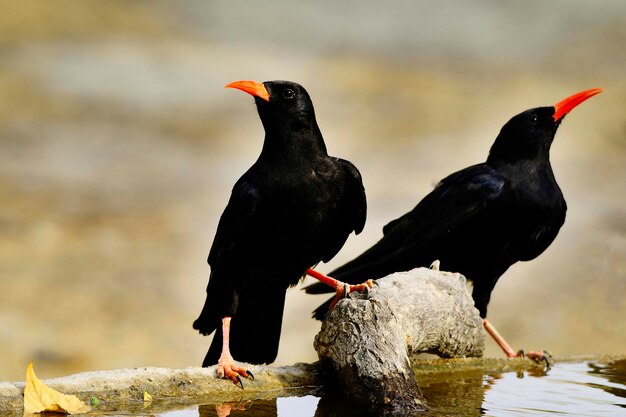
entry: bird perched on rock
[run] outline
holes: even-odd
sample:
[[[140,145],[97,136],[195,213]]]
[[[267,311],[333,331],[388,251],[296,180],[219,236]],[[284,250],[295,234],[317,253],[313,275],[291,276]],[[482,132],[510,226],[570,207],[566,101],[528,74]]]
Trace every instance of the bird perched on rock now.
[[[287,81],[270,81],[262,83],[251,81],[236,81],[225,86],[252,94],[265,131],[263,147],[258,159],[235,184],[229,202],[221,217],[208,259],[211,270],[204,307],[193,327],[206,336],[221,327],[216,333],[202,366],[218,364],[217,374],[243,386],[240,376],[253,378],[252,374],[234,363],[234,359],[255,364],[270,363],[275,360],[278,349],[286,290],[297,283],[306,273],[315,274],[311,268],[321,261],[327,262],[340,250],[351,232],[361,233],[366,217],[366,199],[361,177],[356,167],[348,161],[328,155],[322,135],[316,121],[313,105],[308,93],[301,85]],[[342,288],[341,284],[327,278],[338,289]]]
[[[446,270],[460,272],[473,282],[473,299],[486,328],[510,358],[524,353],[513,351],[486,319],[491,293],[500,277],[516,262],[532,260],[542,253],[554,240],[565,220],[566,203],[553,173],[549,157],[550,148],[558,128],[563,119],[573,108],[603,90],[596,88],[577,93],[551,106],[530,109],[515,116],[504,125],[492,146],[486,162],[468,167],[446,177],[411,211],[387,224],[383,229],[383,237],[373,246],[355,259],[328,274],[340,280],[350,283],[379,278],[389,274],[431,264],[437,259]],[[315,310],[314,317],[322,320],[328,309],[329,301]],[[329,292],[317,283],[305,288],[308,293]],[[548,361],[544,352],[527,352],[527,356]]]

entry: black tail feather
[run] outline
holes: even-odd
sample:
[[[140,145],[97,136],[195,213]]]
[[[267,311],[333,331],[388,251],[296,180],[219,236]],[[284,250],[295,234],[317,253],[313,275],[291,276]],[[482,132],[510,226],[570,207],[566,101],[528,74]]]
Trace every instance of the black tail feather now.
[[[237,311],[232,319],[230,329],[230,341],[229,346],[231,354],[236,361],[254,364],[268,364],[273,362],[277,355],[280,338],[286,289],[273,287],[240,294]],[[220,325],[214,335],[213,340],[202,365],[204,367],[216,364],[221,354],[222,346],[222,333]]]
[[[201,334],[206,336],[210,335],[213,331],[220,327],[220,321],[216,314],[212,312],[210,299],[207,296],[204,306],[200,315],[193,323],[193,329],[198,330]]]
[[[330,308],[330,304],[332,303],[333,298],[331,298],[319,306],[313,311],[312,316],[315,320],[323,321]]]

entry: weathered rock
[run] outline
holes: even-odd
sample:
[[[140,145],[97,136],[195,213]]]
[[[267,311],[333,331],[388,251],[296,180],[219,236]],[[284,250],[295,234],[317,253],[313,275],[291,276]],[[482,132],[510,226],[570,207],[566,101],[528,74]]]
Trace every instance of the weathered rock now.
[[[408,272],[397,273],[378,280],[377,285],[367,294],[351,294],[350,298],[340,301],[328,315],[315,339],[315,346],[322,364],[333,369],[345,394],[359,402],[368,403],[374,414],[399,416],[413,415],[426,409],[409,360],[410,354],[433,353],[445,358],[460,357],[477,357],[482,355],[484,348],[484,333],[482,329],[482,321],[467,290],[465,278],[458,274],[419,268]]]

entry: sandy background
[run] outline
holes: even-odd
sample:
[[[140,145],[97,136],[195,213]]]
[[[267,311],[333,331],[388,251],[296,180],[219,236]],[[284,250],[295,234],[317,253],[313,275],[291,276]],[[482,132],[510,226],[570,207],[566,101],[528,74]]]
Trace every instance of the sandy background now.
[[[361,236],[351,237],[332,263],[318,268],[326,272],[378,241],[383,224],[411,209],[443,176],[484,159],[501,126],[513,115],[532,107],[551,105],[576,91],[601,86],[606,91],[575,109],[561,126],[552,149],[553,168],[570,206],[566,223],[553,245],[538,260],[514,266],[501,280],[493,294],[488,316],[516,348],[547,348],[555,354],[626,353],[626,13],[625,1],[582,2],[566,0],[546,2],[449,1],[398,2],[352,1],[273,2],[210,1],[162,2],[80,1],[0,1],[0,221],[0,380],[20,380],[29,359],[35,359],[40,376],[51,377],[78,371],[150,365],[176,367],[200,364],[209,342],[190,327],[202,307],[209,270],[205,261],[219,218],[236,179],[255,161],[264,135],[251,97],[222,86],[237,79],[288,79],[304,84],[312,97],[329,153],[352,160],[362,172],[369,202],[368,224]],[[315,360],[312,340],[320,325],[309,318],[311,310],[325,298],[289,291],[278,364]],[[501,354],[489,343],[487,355]]]

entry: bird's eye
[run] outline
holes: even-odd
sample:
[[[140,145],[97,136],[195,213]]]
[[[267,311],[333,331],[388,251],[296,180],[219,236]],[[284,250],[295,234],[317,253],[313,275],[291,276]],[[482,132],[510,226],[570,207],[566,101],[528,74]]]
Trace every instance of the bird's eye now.
[[[532,114],[534,115],[531,115],[530,119],[531,123],[536,124],[538,121],[538,116],[536,114]]]
[[[283,97],[286,99],[292,99],[295,97],[295,93],[293,90],[289,89],[285,89],[283,92]]]

